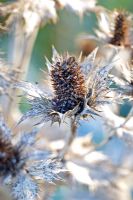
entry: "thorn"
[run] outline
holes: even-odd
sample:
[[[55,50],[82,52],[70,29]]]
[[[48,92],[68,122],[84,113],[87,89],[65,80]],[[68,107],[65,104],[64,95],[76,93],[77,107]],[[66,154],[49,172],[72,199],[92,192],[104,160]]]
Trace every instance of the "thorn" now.
[[[48,59],[49,58],[45,57],[46,62],[46,66],[47,66],[49,73],[51,71],[51,67],[52,65]]]
[[[80,63],[82,58],[82,54],[83,52],[81,50],[78,60],[79,64]]]
[[[52,46],[52,50],[53,54],[52,61],[55,62],[56,60],[59,56],[59,55],[57,51],[53,45]]]

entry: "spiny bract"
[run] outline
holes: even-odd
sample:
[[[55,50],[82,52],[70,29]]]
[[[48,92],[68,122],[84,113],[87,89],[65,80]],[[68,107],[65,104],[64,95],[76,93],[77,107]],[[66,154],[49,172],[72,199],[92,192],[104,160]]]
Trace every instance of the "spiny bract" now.
[[[117,92],[121,94],[121,98],[131,100],[132,102],[133,98],[133,64],[129,63],[127,63],[127,64],[123,66],[122,64],[120,69],[121,69],[120,77],[119,78],[115,76],[113,77],[112,78],[112,79],[115,83],[116,84],[118,89],[117,88]]]
[[[39,190],[38,176],[42,181],[53,182],[58,179],[62,180],[58,173],[66,171],[63,167],[63,163],[58,159],[48,158],[48,152],[39,150],[35,147],[36,140],[36,136],[38,132],[36,128],[31,132],[27,133],[23,133],[19,140],[16,141],[15,137],[15,145],[13,142],[13,138],[11,134],[11,130],[7,126],[1,114],[0,116],[0,180],[1,184],[9,186],[13,199],[22,200],[33,200],[37,198],[40,188]],[[36,150],[33,152],[33,148]]]
[[[108,77],[108,73],[112,67],[111,65],[101,67],[99,66],[95,66],[94,62],[96,54],[98,49],[96,49],[82,62],[78,59],[73,56],[69,56],[68,52],[67,54],[61,57],[53,47],[53,52],[52,63],[50,63],[48,59],[46,59],[50,77],[52,82],[52,85],[54,90],[54,94],[49,97],[49,96],[36,85],[26,82],[20,82],[15,84],[15,86],[25,91],[27,95],[26,96],[29,103],[31,107],[22,117],[19,122],[19,123],[28,118],[39,117],[39,121],[37,124],[43,123],[47,121],[58,122],[64,121],[65,117],[74,117],[76,121],[83,117],[93,116],[94,115],[98,115],[98,106],[105,103],[109,103],[110,99],[108,95],[110,91],[109,87],[110,81]]]

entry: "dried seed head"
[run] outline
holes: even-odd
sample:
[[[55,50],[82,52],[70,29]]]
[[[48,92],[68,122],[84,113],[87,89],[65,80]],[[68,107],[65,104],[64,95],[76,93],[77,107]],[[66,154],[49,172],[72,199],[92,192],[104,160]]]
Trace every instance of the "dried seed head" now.
[[[64,164],[58,159],[54,159],[53,157],[48,159],[48,152],[44,151],[38,150],[36,146],[36,136],[39,130],[35,129],[30,132],[22,134],[19,138],[14,137],[14,143],[16,140],[16,144],[12,144],[12,135],[11,131],[7,126],[1,113],[0,118],[0,178],[1,184],[9,186],[8,190],[9,189],[13,198],[19,200],[32,200],[37,199],[40,191],[41,186],[39,183],[38,179],[44,182],[45,181],[51,183],[57,180],[62,180],[58,173],[65,172]],[[37,96],[37,90],[36,93]],[[35,90],[34,93],[35,95]]]
[[[53,106],[56,111],[64,114],[66,112],[70,110],[75,109],[73,108],[79,104],[79,108],[78,112],[82,111],[84,104],[84,100],[86,93],[85,82],[84,77],[82,73],[81,68],[77,61],[76,62],[76,58],[72,56],[68,56],[63,58],[62,58],[54,64],[53,64],[51,72],[52,86],[53,84],[54,92],[55,96],[53,100]]]
[[[16,171],[16,165],[19,161],[20,157],[20,153],[18,149],[14,147],[10,141],[6,139],[1,136],[0,137],[0,174],[2,175],[6,174],[11,173],[14,175]]]
[[[127,16],[126,13],[122,12],[118,12],[115,18],[114,23],[114,31],[113,36],[110,41],[109,43],[113,44],[114,45],[120,46],[122,45],[126,46],[129,45],[128,36],[129,28],[130,24],[128,18],[127,20]]]
[[[48,121],[61,123],[67,118],[75,118],[76,121],[83,117],[89,117],[93,115],[98,115],[98,111],[97,107],[106,103],[110,103],[111,100],[107,94],[111,91],[109,87],[111,82],[108,76],[109,71],[112,69],[112,65],[108,65],[98,68],[94,63],[95,57],[97,52],[97,48],[81,63],[80,59],[76,59],[75,57],[67,55],[65,56],[60,56],[54,48],[53,51],[52,65],[47,58],[46,62],[51,79],[53,88],[54,89],[54,93],[51,97],[49,96],[37,86],[33,84],[26,82],[20,82],[15,84],[15,87],[19,88],[26,92],[27,100],[31,107],[22,117],[19,122],[19,123],[29,118],[33,118],[38,117],[38,122],[34,125],[37,125]]]
[[[93,35],[86,35],[84,38],[96,41],[96,43],[99,42],[102,44],[111,44],[118,47],[132,47],[133,41],[133,36],[132,31],[133,33],[132,24],[132,18],[133,18],[132,14],[129,13],[123,10],[118,10],[110,11],[106,9],[105,11],[104,8],[101,12],[97,13],[98,25],[98,29],[95,30],[96,36],[96,37]]]

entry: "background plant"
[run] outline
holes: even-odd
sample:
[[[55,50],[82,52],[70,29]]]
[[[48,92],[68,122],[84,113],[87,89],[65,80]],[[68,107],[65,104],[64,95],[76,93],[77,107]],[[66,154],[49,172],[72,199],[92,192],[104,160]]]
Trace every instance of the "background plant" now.
[[[21,0],[12,2],[0,4],[1,24],[1,37],[9,40],[9,45],[6,49],[5,40],[1,41],[1,48],[4,53],[1,53],[1,64],[0,78],[1,82],[0,86],[1,90],[1,131],[0,135],[1,145],[0,154],[1,164],[1,183],[5,188],[12,192],[12,199],[37,199],[39,194],[41,199],[54,198],[65,191],[66,194],[60,198],[67,199],[132,199],[132,137],[133,127],[132,122],[133,118],[132,103],[133,96],[132,39],[132,14],[122,10],[117,9],[120,3],[116,5],[100,1],[87,0],[67,1],[59,0],[55,1],[51,0],[47,1],[24,1]],[[25,90],[23,102],[28,93],[28,102],[32,107],[25,108],[26,102],[19,107],[20,100],[17,96],[21,94],[16,88],[16,86]],[[62,91],[61,78],[68,80],[67,86],[63,83],[64,96],[59,92]],[[48,65],[49,72],[42,73],[39,68],[43,68],[44,63]],[[52,60],[51,49],[52,43],[59,50],[59,54],[54,50]],[[34,153],[30,156],[25,147],[25,145],[31,148]],[[9,177],[5,176],[2,170],[7,170],[4,166],[8,166]],[[88,33],[80,35],[79,27]],[[26,80],[34,82],[40,82],[34,84],[22,82]],[[127,1],[125,7],[132,5],[132,1]],[[49,77],[51,77],[54,90],[53,92],[50,82]],[[85,105],[89,105],[89,110],[84,112]],[[42,116],[41,124],[37,119],[40,115]],[[47,114],[50,109],[50,116],[45,114],[47,104]],[[94,26],[94,20],[96,24],[96,31],[92,30]],[[20,118],[24,121],[16,126]],[[51,100],[57,104],[51,107]],[[23,157],[23,147],[27,154]],[[74,79],[73,90],[70,85]],[[49,184],[49,182],[56,182],[56,185]],[[84,52],[79,57],[79,51]],[[52,126],[44,121],[50,121]],[[99,46],[98,52],[94,48]],[[45,63],[44,56],[48,57]],[[68,67],[65,73],[64,66]],[[69,51],[70,55],[63,53]],[[36,133],[34,125],[38,128]],[[61,126],[55,123],[57,120]],[[59,76],[56,80],[57,71]],[[54,91],[54,98],[51,95]],[[77,132],[80,137],[76,137]],[[28,159],[33,156],[33,160]],[[106,4],[105,8],[101,5]],[[69,171],[62,174],[65,170]],[[72,69],[75,65],[75,71]],[[73,57],[73,54],[78,55]]]

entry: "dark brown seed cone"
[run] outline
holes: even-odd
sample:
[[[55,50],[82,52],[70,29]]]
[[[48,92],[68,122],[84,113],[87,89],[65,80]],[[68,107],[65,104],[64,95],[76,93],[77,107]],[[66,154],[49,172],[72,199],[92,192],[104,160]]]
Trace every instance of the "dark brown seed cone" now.
[[[111,39],[109,43],[115,45],[119,46],[123,45],[126,46],[130,46],[129,41],[129,37],[128,39],[129,35],[128,36],[129,32],[129,26],[130,26],[129,22],[125,13],[120,12],[116,17],[115,22],[114,32],[114,36]]]
[[[15,174],[16,170],[16,165],[19,161],[20,156],[19,151],[19,150],[12,145],[11,142],[6,139],[6,141],[1,135],[0,137],[0,175],[5,175],[9,173]]]
[[[68,57],[70,58],[63,59],[63,61],[62,62],[58,62],[54,65],[52,70],[51,73],[52,84],[54,89],[55,97],[53,100],[53,104],[54,110],[55,110],[61,113],[64,113],[70,110],[74,109],[75,106],[80,105],[79,111],[77,112],[81,112],[83,110],[84,104],[84,98],[86,94],[86,91],[84,77],[83,75],[80,67],[76,61],[75,57]]]

